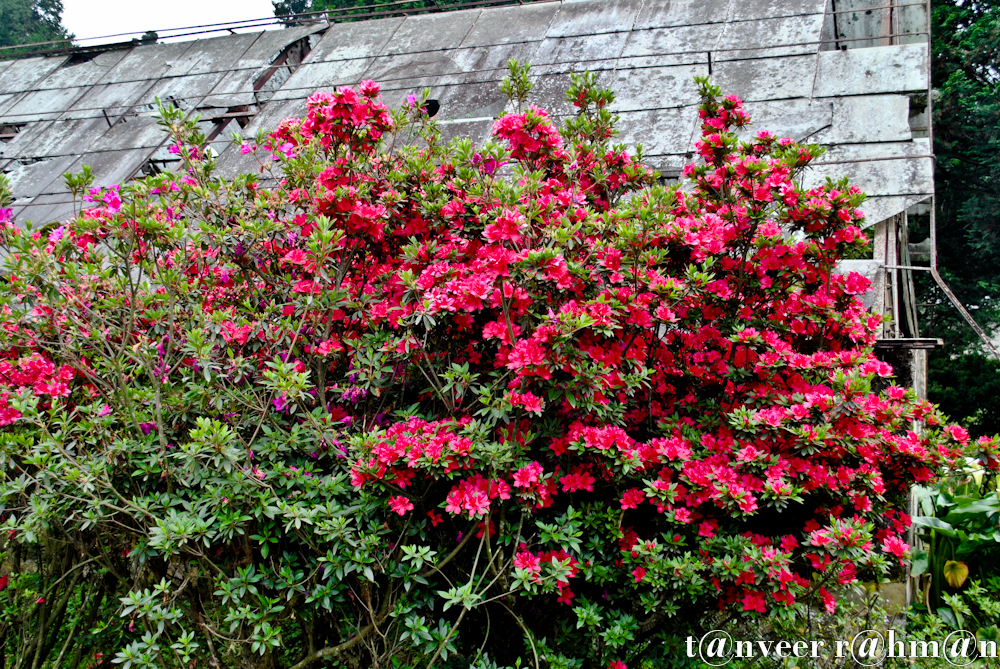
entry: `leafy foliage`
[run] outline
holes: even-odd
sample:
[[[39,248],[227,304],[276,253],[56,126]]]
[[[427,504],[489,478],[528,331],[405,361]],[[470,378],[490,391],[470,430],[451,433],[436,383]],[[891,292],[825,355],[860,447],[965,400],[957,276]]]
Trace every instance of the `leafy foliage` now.
[[[923,515],[913,519],[926,550],[915,551],[911,573],[923,587],[911,608],[908,632],[910,639],[939,640],[954,631],[963,630],[973,633],[980,642],[1000,642],[1000,574],[997,569],[997,559],[1000,555],[1000,532],[997,527],[1000,510],[995,474],[981,469],[974,463],[966,463],[953,470],[935,486],[915,488],[915,499]],[[933,664],[928,659],[927,666],[946,666]]]
[[[932,358],[930,369],[929,395],[933,401],[939,404],[943,411],[949,411],[960,418],[969,428],[971,433],[992,434],[1000,433],[1000,362],[978,353],[970,353],[947,358],[939,355]]]
[[[723,616],[779,635],[838,607],[837,589],[892,574],[906,556],[904,494],[913,481],[932,481],[943,466],[967,455],[995,468],[997,441],[976,442],[890,378],[892,370],[872,354],[879,321],[856,298],[869,287],[864,277],[831,273],[839,257],[868,243],[860,230],[862,193],[842,181],[803,191],[796,178],[822,151],[762,131],[741,144],[735,132],[750,122],[739,101],[702,81],[700,164],[684,170],[688,188],[658,186],[652,170],[614,141],[613,94],[578,76],[566,95],[580,110],[558,130],[530,99],[529,68],[514,65],[504,87],[519,109],[500,118],[483,150],[460,138],[446,145],[416,95],[393,113],[380,102],[375,82],[310,97],[307,116],[238,144],[260,169],[228,181],[216,177],[204,134],[175,107],[159,111],[183,168],[124,185],[89,189],[86,173],[66,178],[89,206],[66,224],[25,232],[2,217],[7,280],[1,285],[0,458],[7,558],[14,565],[32,550],[48,576],[35,577],[36,601],[7,585],[7,650],[24,667],[32,647],[50,654],[52,599],[86,597],[101,612],[114,597],[120,624],[107,621],[101,646],[123,667],[304,667],[323,660],[354,666],[492,666],[496,662],[564,667],[678,664],[680,636]],[[88,628],[84,605],[59,625]]]
[[[74,38],[62,25],[61,18],[63,7],[61,0],[0,0],[0,46],[10,46]]]
[[[914,577],[927,572],[930,576],[930,584],[925,603],[933,609],[941,605],[946,582],[953,589],[959,588],[948,577],[949,563],[952,571],[965,567],[965,573],[984,581],[996,575],[996,560],[1000,553],[1000,530],[996,530],[1000,512],[1000,499],[997,495],[995,477],[975,467],[962,467],[953,472],[936,486],[916,489],[915,496],[923,515],[914,519],[914,523],[923,533],[927,550],[919,553],[912,570]]]
[[[1000,147],[1000,84],[995,67],[1000,41],[1000,7],[995,0],[935,0],[933,7],[933,87],[941,93],[934,103],[934,150],[937,157],[936,181],[939,264],[945,280],[989,332],[1000,324],[1000,264],[1000,167],[994,159]],[[927,276],[919,276],[921,294],[926,302],[921,313],[921,328],[926,334],[945,338],[946,348],[930,356],[930,397],[946,414],[968,425],[974,435],[997,433],[996,392],[985,389],[994,386],[998,362],[985,358],[977,348],[977,337]],[[915,241],[920,239],[921,228],[918,223]]]

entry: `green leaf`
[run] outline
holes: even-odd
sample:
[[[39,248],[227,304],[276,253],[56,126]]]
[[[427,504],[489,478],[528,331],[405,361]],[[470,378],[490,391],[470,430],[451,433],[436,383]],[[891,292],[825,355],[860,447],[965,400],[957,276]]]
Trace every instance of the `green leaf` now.
[[[990,515],[1000,511],[1000,504],[994,499],[987,499],[983,500],[977,500],[970,503],[957,505],[951,508],[947,516],[949,519],[955,516],[975,514],[983,514]]]
[[[960,629],[960,624],[955,613],[950,609],[946,607],[941,607],[937,609],[937,614],[947,625],[953,629]]]
[[[932,517],[921,516],[912,518],[914,526],[925,527],[939,531],[945,536],[952,537],[956,536],[954,528],[948,523],[938,518]]]
[[[968,577],[969,573],[969,569],[965,562],[949,560],[945,562],[942,570],[943,576],[949,585],[954,588],[960,588],[964,583]]]

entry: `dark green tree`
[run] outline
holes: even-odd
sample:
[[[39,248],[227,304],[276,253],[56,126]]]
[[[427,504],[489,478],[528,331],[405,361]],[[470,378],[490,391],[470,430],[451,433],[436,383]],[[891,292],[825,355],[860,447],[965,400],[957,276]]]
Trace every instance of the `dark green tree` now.
[[[933,0],[933,87],[940,93],[934,103],[934,148],[937,159],[936,181],[939,266],[946,281],[986,331],[996,331],[1000,318],[1000,133],[1000,0]],[[947,346],[930,357],[930,399],[955,420],[961,421],[977,434],[994,434],[1000,430],[1000,366],[978,343],[976,335],[927,276],[921,276],[923,305],[921,318],[922,334],[944,338]]]
[[[68,40],[74,38],[61,23],[63,5],[61,0],[0,0],[0,47],[7,47],[24,44],[31,44],[59,40]],[[10,51],[1,51],[0,55],[8,55]]]

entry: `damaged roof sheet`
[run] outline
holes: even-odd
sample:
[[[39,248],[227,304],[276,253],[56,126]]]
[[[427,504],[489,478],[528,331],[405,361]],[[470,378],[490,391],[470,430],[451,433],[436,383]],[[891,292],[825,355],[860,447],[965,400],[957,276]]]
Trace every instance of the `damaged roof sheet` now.
[[[883,27],[866,12],[891,0],[849,0],[853,13],[834,34],[830,0],[563,0],[291,28],[184,42],[144,45],[0,62],[0,127],[8,141],[0,145],[0,168],[12,179],[17,219],[42,223],[72,215],[73,203],[63,184],[62,173],[90,163],[101,185],[127,180],[144,171],[169,168],[165,137],[154,120],[156,97],[202,117],[202,126],[221,155],[219,174],[232,175],[257,164],[227,142],[233,130],[246,135],[276,126],[281,119],[304,112],[306,98],[316,91],[376,79],[388,104],[395,105],[427,86],[441,107],[437,117],[446,138],[465,136],[482,145],[489,137],[493,119],[509,108],[499,86],[510,58],[532,63],[534,88],[530,100],[560,118],[576,111],[563,95],[573,72],[596,71],[599,83],[615,90],[621,142],[643,145],[646,162],[672,176],[695,157],[698,94],[693,76],[708,76],[726,92],[742,96],[757,128],[828,146],[828,152],[805,177],[805,184],[821,183],[826,176],[847,176],[869,194],[868,223],[879,221],[927,198],[933,191],[932,157],[927,141],[911,130],[911,96],[927,91],[928,52],[919,31],[920,12],[901,13],[899,40],[881,38]]]

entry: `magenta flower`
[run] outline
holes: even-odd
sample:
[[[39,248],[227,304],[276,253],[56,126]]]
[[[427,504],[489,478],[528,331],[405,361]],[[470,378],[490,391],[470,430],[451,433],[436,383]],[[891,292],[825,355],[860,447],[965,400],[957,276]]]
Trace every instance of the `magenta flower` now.
[[[104,197],[105,204],[110,212],[116,213],[121,209],[122,201],[117,191],[115,190],[109,190]]]
[[[414,509],[413,503],[407,498],[403,496],[394,496],[389,499],[389,505],[398,515],[403,516],[409,511]]]

